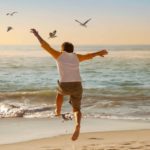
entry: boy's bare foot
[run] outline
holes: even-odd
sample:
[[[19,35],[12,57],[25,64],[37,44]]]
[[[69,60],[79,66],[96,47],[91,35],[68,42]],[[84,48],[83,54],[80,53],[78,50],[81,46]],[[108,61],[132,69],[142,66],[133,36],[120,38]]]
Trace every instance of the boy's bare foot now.
[[[75,130],[72,136],[72,140],[74,141],[78,139],[80,132],[80,126],[76,126]]]
[[[60,116],[61,115],[60,110],[59,112],[56,108],[54,112],[55,114],[55,116]]]

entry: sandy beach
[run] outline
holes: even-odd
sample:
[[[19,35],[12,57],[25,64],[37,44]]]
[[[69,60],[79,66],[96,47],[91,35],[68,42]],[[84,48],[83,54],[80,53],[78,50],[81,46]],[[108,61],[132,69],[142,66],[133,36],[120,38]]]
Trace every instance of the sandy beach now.
[[[12,119],[2,119],[0,126],[0,150],[131,150],[150,150],[150,123],[145,121],[132,121],[100,119],[93,119],[87,118],[83,119],[82,124],[81,133],[79,139],[76,141],[71,141],[71,135],[73,128],[73,121],[66,121],[64,122],[60,119],[50,119],[46,118],[40,119],[31,119],[16,118]]]
[[[0,106],[0,150],[150,150],[150,28],[150,0],[0,0]]]
[[[70,135],[66,135],[58,136],[50,138],[46,138],[37,140],[35,140],[13,144],[0,145],[0,149],[5,150],[150,150],[150,130],[133,130],[131,131],[116,131],[102,132],[82,133],[79,138],[76,142],[72,142],[70,139]]]

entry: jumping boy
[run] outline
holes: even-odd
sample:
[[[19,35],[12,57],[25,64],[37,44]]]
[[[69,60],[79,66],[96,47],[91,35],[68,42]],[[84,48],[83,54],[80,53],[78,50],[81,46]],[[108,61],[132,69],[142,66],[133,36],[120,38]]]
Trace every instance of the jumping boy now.
[[[60,77],[60,79],[58,82],[57,94],[56,99],[56,104],[55,115],[58,116],[61,114],[61,109],[63,101],[63,96],[65,95],[69,95],[70,97],[70,101],[69,101],[72,106],[75,120],[75,128],[72,138],[73,141],[77,140],[78,137],[80,132],[81,112],[81,107],[80,109],[82,96],[83,91],[81,77],[80,78],[79,64],[80,62],[91,59],[94,57],[99,56],[103,57],[108,54],[107,50],[104,49],[94,53],[82,54],[78,54],[74,53],[74,45],[68,42],[64,42],[61,47],[61,51],[58,51],[54,49],[45,41],[43,39],[38,33],[35,29],[31,29],[31,31],[39,41],[40,42],[42,47],[49,53],[51,54],[51,55],[56,61],[57,66]]]

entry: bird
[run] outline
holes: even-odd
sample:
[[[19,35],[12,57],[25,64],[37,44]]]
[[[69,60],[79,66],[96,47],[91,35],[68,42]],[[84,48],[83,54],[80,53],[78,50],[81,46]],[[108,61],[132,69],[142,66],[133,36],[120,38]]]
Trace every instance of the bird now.
[[[11,26],[8,26],[7,28],[7,32],[8,32],[13,29]]]
[[[86,25],[91,19],[92,18],[89,19],[82,23],[80,21],[76,20],[75,21],[79,23],[81,26],[86,27],[88,27]]]
[[[15,12],[8,13],[5,15],[10,16],[8,15],[12,16],[17,13],[19,12],[13,11]]]
[[[57,37],[56,34],[57,31],[55,29],[54,31],[49,33],[49,38],[53,38]]]

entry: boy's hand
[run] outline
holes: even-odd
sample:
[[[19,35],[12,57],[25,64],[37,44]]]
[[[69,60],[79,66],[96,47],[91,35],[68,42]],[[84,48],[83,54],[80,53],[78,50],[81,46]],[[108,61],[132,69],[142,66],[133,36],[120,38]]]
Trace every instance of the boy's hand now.
[[[34,29],[34,28],[29,31],[32,33],[37,37],[39,35],[36,29]]]
[[[103,56],[108,54],[108,51],[104,49],[105,50],[101,50],[99,53],[99,56],[103,57],[105,57]]]

